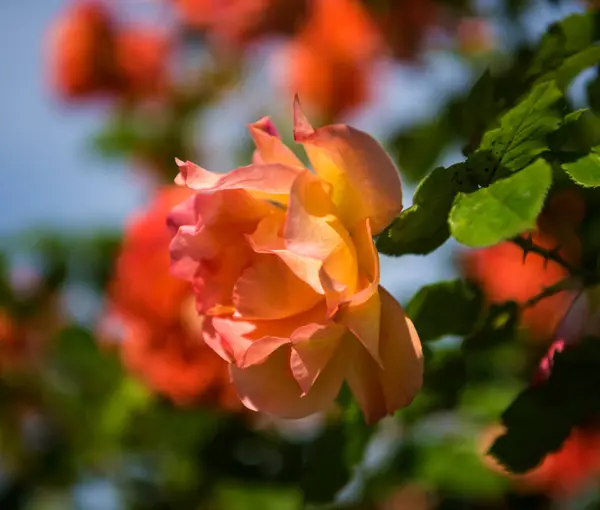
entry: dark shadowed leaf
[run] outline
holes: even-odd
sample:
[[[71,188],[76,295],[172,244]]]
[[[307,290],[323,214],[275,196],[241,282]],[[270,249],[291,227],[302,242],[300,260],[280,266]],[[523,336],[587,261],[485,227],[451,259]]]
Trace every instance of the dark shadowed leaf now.
[[[377,248],[381,253],[397,256],[405,254],[427,254],[442,245],[449,237],[447,218],[458,189],[458,185],[456,181],[456,168],[462,165],[456,165],[449,168],[437,167],[418,185],[413,198],[413,205],[401,213],[385,231],[381,233],[377,241]]]
[[[472,331],[479,316],[481,304],[481,297],[477,289],[467,284],[460,279],[445,282],[441,282],[423,287],[412,299],[406,307],[407,315],[412,319],[419,334],[420,339],[424,342],[436,340],[446,335],[467,335]]]

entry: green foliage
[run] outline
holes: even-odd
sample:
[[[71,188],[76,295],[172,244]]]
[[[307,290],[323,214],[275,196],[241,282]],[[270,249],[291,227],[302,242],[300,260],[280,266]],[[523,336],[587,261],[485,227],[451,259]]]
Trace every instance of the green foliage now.
[[[377,248],[381,253],[397,256],[405,254],[426,254],[438,248],[449,238],[449,231],[446,219],[457,191],[457,185],[455,181],[455,174],[452,167],[448,169],[440,167],[432,171],[418,186],[413,197],[413,205],[401,213],[385,231],[381,233],[377,241]]]
[[[547,136],[560,126],[562,117],[554,108],[555,104],[563,97],[553,81],[548,81],[535,86],[525,98],[500,118],[500,127],[486,132],[481,143],[480,150],[491,151],[497,162],[498,167],[512,172],[522,169],[528,165],[540,154],[547,149]]]
[[[411,300],[406,308],[407,315],[413,320],[422,342],[434,341],[447,335],[456,335],[463,336],[468,334],[473,330],[479,315],[481,304],[481,297],[476,288],[466,285],[461,279],[433,284],[423,287]]]
[[[453,237],[460,242],[471,247],[480,247],[489,246],[510,238],[535,227],[536,220],[543,207],[545,198],[552,182],[552,170],[546,162],[539,159],[520,172],[498,181],[487,187],[469,194],[461,192],[457,197],[450,213],[449,222]]]
[[[477,453],[477,448],[473,436],[462,436],[457,434],[443,437],[424,449],[418,470],[419,476],[445,491],[452,493],[477,495],[479,497],[485,496],[490,497],[500,495],[506,488],[507,480],[485,468]],[[461,466],[460,470],[455,468]]]
[[[530,67],[528,77],[537,77],[537,82],[545,81],[550,79],[555,80],[562,90],[584,69],[593,65],[600,60],[600,46],[596,45],[597,33],[597,16],[593,13],[587,14],[575,14],[551,26],[540,42]]]
[[[600,186],[600,146],[594,148],[587,154],[572,162],[563,164],[563,168],[572,179],[579,185],[585,187],[595,187]]]
[[[492,348],[514,338],[519,317],[519,309],[517,304],[513,301],[509,301],[501,304],[494,304],[489,307],[486,314],[481,315],[477,323],[473,329],[465,338],[462,345],[463,351],[475,351]]]
[[[252,485],[228,484],[224,484],[217,488],[216,499],[218,510],[301,510],[302,506],[302,495],[296,490],[276,486],[272,487],[259,487]]]

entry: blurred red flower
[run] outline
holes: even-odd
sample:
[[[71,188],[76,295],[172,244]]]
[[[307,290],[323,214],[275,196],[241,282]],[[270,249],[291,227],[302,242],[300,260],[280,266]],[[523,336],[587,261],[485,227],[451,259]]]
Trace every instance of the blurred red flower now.
[[[22,318],[15,317],[6,309],[0,307],[0,372],[36,370],[39,362],[43,357],[47,346],[52,336],[58,332],[63,325],[63,317],[58,296],[54,295],[48,296],[45,301],[37,307],[34,313]]]
[[[378,17],[381,21],[381,27],[394,57],[401,60],[413,60],[421,49],[428,31],[438,22],[438,8],[434,0],[397,0],[393,2],[389,2],[387,7],[383,9]]]
[[[310,3],[309,16],[305,25],[286,48],[286,55],[291,68],[288,79],[288,86],[314,107],[329,121],[336,118],[344,111],[357,106],[368,98],[372,71],[372,64],[383,48],[381,36],[367,9],[358,0],[312,0]]]
[[[511,242],[505,242],[491,247],[467,252],[463,257],[463,269],[467,277],[474,280],[480,285],[487,300],[492,303],[500,303],[510,300],[523,303],[538,294],[543,288],[556,283],[568,276],[567,270],[556,262],[546,262],[541,255],[530,253],[524,258],[522,249]],[[534,243],[550,251],[560,246],[560,254],[573,264],[577,264],[581,256],[581,242],[576,231],[584,215],[584,201],[575,189],[565,189],[555,194],[549,201],[544,211],[538,219],[538,228],[531,234]],[[551,338],[558,324],[574,298],[574,293],[562,292],[541,301],[536,305],[525,310],[522,317],[522,324],[536,341],[546,341]]]
[[[170,276],[169,246],[171,235],[166,224],[166,216],[174,206],[192,195],[188,189],[176,187],[167,187],[160,190],[150,208],[132,221],[126,230],[120,254],[117,261],[114,278],[108,289],[109,301],[107,319],[117,317],[125,328],[121,346],[122,359],[127,368],[154,390],[169,397],[178,404],[187,405],[198,403],[214,404],[227,409],[237,409],[242,406],[230,382],[227,364],[204,343],[204,335],[214,335],[195,310],[193,293],[189,284]]]
[[[117,88],[125,95],[135,98],[153,96],[159,96],[166,91],[168,84],[168,59],[171,48],[171,42],[167,36],[159,31],[148,27],[131,27],[117,33],[115,43],[116,55],[115,59],[116,67],[116,74],[119,78],[120,82]]]
[[[73,2],[60,14],[51,27],[47,46],[50,77],[52,86],[61,97],[72,98],[85,96],[103,91],[110,87],[113,79],[112,72],[113,35],[114,27],[110,14],[102,2],[90,1]]]
[[[47,51],[47,58],[51,85],[60,97],[67,99],[85,98],[96,95],[123,96],[134,99],[158,95],[164,91],[168,76],[168,58],[171,45],[167,35],[156,29],[148,27],[120,26],[112,13],[103,2],[92,0],[82,0],[68,5],[55,21],[50,30]]]

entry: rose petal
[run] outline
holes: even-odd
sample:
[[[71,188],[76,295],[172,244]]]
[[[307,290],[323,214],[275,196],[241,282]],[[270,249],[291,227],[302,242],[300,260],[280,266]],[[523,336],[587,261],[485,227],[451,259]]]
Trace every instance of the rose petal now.
[[[224,174],[218,174],[210,172],[190,162],[184,162],[177,160],[180,172],[176,179],[177,184],[183,184],[196,191],[209,192],[224,190],[243,189],[260,198],[286,199],[292,184],[297,175],[305,170],[300,168],[277,163],[268,164],[250,165],[238,168]]]
[[[290,366],[290,348],[285,346],[272,353],[264,363],[243,369],[230,364],[230,369],[233,382],[243,403],[247,408],[288,419],[295,419],[304,417],[326,409],[334,400],[340,390],[345,375],[346,355],[342,349],[337,350],[308,393],[303,396],[301,390],[292,373]]]
[[[212,258],[218,256],[220,247],[217,241],[208,229],[203,229],[198,232],[195,226],[182,226],[172,239],[169,248],[171,259],[171,266],[170,271],[172,275],[184,280],[192,281],[198,269],[200,261],[204,258]]]
[[[233,301],[236,311],[235,316],[250,319],[262,319],[272,320],[293,316],[312,308],[323,298],[306,283],[296,276],[280,258],[271,254],[260,254],[255,256],[252,264],[243,271],[233,290]]]
[[[247,238],[253,250],[257,253],[269,253],[277,255],[288,267],[294,274],[313,288],[319,294],[324,294],[319,275],[319,271],[322,264],[319,260],[301,256],[287,249],[285,245],[285,239],[278,234],[285,217],[283,210],[278,212],[264,218],[259,224],[255,232],[247,236]]]
[[[355,290],[358,278],[358,272],[355,248],[348,232],[337,217],[335,208],[331,202],[322,181],[308,172],[304,172],[297,177],[292,187],[286,221],[284,229],[285,245],[287,249],[301,256],[327,262],[326,273],[330,279],[340,283],[351,295]]]
[[[227,362],[231,362],[233,358],[222,336],[215,330],[213,323],[213,318],[209,317],[204,317],[202,333],[202,338],[206,344],[218,354],[222,358]]]
[[[345,332],[345,327],[331,323],[326,325],[314,323],[303,326],[294,332],[292,339],[291,367],[294,377],[300,386],[304,394],[308,393],[318,377],[324,369],[340,344],[341,339]]]
[[[379,352],[381,316],[381,302],[379,294],[376,290],[369,299],[357,305],[345,307],[338,312],[334,319],[336,322],[348,328],[360,341],[372,357],[382,368],[384,365]]]
[[[228,346],[227,351],[231,353],[234,361],[241,369],[251,365],[261,363],[278,347],[290,342],[295,331],[304,326],[318,322],[324,315],[325,307],[321,304],[311,310],[288,318],[276,320],[249,321],[230,317],[214,317],[212,320],[215,330],[222,336],[224,343]]]
[[[398,170],[389,156],[378,142],[368,134],[343,124],[330,125],[314,130],[306,118],[296,95],[294,106],[294,139],[304,145],[313,166],[318,175],[332,185],[332,198],[338,209],[345,225],[351,229],[360,221],[370,217],[373,233],[377,234],[387,227],[402,209],[402,188]]]
[[[381,304],[380,353],[383,367],[379,367],[363,346],[358,345],[348,376],[348,382],[362,409],[367,423],[374,423],[384,417],[409,404],[422,386],[423,368],[422,348],[413,324],[406,316],[400,305],[384,288],[380,287],[379,292]]]
[[[169,213],[167,217],[167,225],[172,235],[175,235],[180,226],[189,225],[195,225],[197,221],[197,214],[195,208],[195,196],[189,196],[189,198],[174,206]],[[188,190],[191,194],[192,190]]]
[[[268,117],[264,117],[257,122],[248,125],[249,130],[257,148],[253,160],[254,164],[279,163],[290,166],[304,168],[304,166],[295,155],[280,139],[274,125]]]

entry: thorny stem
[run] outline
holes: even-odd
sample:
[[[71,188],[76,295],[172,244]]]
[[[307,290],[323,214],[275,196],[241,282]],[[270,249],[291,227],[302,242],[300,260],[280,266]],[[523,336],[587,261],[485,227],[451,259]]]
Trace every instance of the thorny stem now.
[[[552,296],[566,290],[580,290],[584,287],[584,283],[581,279],[573,277],[568,277],[560,281],[543,289],[540,293],[534,296],[520,306],[524,309],[535,306],[539,302],[544,299]]]
[[[584,268],[575,266],[559,254],[561,248],[560,244],[551,250],[546,249],[534,243],[531,233],[525,238],[519,236],[510,240],[523,250],[523,262],[529,253],[535,253],[542,256],[545,260],[545,266],[547,266],[548,262],[552,261],[558,264],[568,271],[572,277],[576,277],[580,279],[584,287],[596,284],[600,282],[600,275],[593,271],[590,271]]]
[[[580,273],[579,269],[574,266],[559,254],[560,246],[558,246],[552,250],[548,250],[534,243],[531,234],[526,238],[519,236],[510,240],[522,249],[524,254],[524,260],[529,253],[535,253],[541,255],[545,260],[547,265],[550,260],[560,265],[573,275]]]

